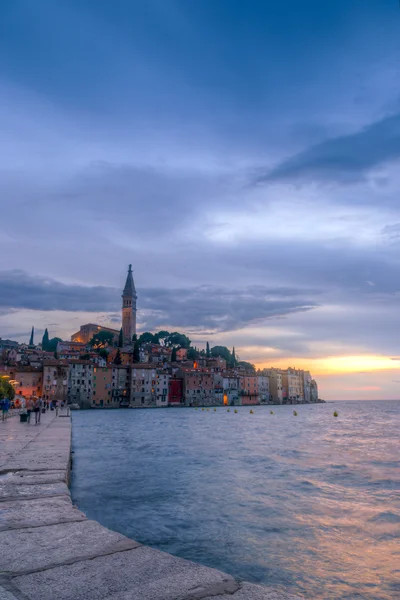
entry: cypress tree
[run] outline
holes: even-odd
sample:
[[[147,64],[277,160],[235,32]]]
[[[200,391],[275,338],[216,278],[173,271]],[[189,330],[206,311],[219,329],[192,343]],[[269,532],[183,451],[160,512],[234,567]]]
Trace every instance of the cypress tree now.
[[[34,326],[32,326],[31,334],[29,344],[29,346],[34,346]]]
[[[42,340],[42,350],[47,351],[48,349],[49,341],[49,337],[48,330],[46,327]]]
[[[206,347],[206,357],[209,358],[210,358],[211,355],[210,350],[209,342],[207,340]]]
[[[231,361],[233,369],[236,365],[236,361],[235,348],[233,347],[232,353],[232,357]]]
[[[123,332],[121,327],[119,334],[118,345],[119,348],[122,348],[123,346]]]
[[[140,344],[137,339],[134,344],[133,351],[133,362],[135,363],[139,363],[140,361]]]
[[[122,361],[120,352],[120,348],[118,348],[114,361],[114,364],[119,365],[121,365]]]
[[[177,351],[176,347],[173,347],[171,357],[171,362],[176,362],[177,360]]]

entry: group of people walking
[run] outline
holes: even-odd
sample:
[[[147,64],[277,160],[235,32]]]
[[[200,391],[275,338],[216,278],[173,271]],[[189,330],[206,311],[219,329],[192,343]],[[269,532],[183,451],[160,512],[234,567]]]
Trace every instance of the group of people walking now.
[[[35,424],[40,423],[41,417],[42,412],[46,412],[48,410],[56,410],[56,416],[58,416],[59,411],[60,407],[64,407],[64,402],[56,401],[46,401],[41,398],[31,398],[25,401],[25,405],[27,416],[27,422],[30,423],[31,418],[31,414],[34,413],[35,417]],[[11,406],[10,400],[6,398],[2,399],[0,397],[0,407],[2,414],[2,421],[5,421],[9,415],[9,410]]]
[[[56,417],[58,414],[60,405],[60,401],[45,401],[40,398],[36,398],[32,399],[29,399],[26,401],[27,421],[30,424],[31,414],[33,412],[35,416],[35,424],[40,423],[41,415],[42,411],[45,412],[50,409],[51,410],[56,410]]]

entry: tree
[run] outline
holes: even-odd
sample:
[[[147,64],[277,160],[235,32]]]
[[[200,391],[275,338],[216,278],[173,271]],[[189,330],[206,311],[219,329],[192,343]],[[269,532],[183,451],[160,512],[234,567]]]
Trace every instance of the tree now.
[[[15,390],[12,384],[10,384],[8,380],[5,378],[0,378],[0,399],[5,398],[6,398],[11,401],[14,398],[15,394]]]
[[[106,348],[108,345],[112,345],[114,340],[114,334],[110,332],[104,331],[100,331],[93,336],[89,343],[93,349],[97,350],[102,348]]]
[[[55,338],[50,339],[47,346],[47,351],[50,352],[56,352],[58,343],[62,341],[61,338],[57,337],[53,337]]]
[[[209,358],[210,358],[211,355],[210,350],[209,342],[207,340],[206,347],[206,357]]]
[[[165,340],[170,334],[171,333],[165,330],[160,330],[156,335],[155,333],[154,338],[158,341],[154,342],[157,343],[161,345],[165,345]]]
[[[34,346],[34,326],[32,326],[31,334],[30,337],[29,346]]]
[[[178,332],[172,332],[165,338],[164,342],[167,347],[185,348],[187,349],[190,347],[191,341],[187,336]]]
[[[122,348],[123,346],[123,332],[121,327],[119,334],[118,345],[119,348]]]
[[[216,357],[221,357],[225,359],[227,363],[227,364],[231,364],[231,360],[232,360],[231,354],[228,348],[223,346],[216,346],[212,348],[211,349],[211,356]]]
[[[176,362],[177,360],[177,349],[174,347],[172,350],[171,358],[171,362]]]
[[[188,360],[195,360],[198,358],[199,354],[199,353],[196,348],[193,347],[189,347],[187,352],[187,356]]]
[[[137,334],[133,334],[132,338],[132,342],[134,343],[136,342],[138,338],[137,339]]]
[[[231,358],[231,364],[232,368],[235,368],[236,364],[237,360],[236,362],[235,348],[233,347]]]
[[[116,355],[114,359],[114,364],[117,365],[121,365],[122,363],[121,355],[120,350],[120,348],[118,348]]]
[[[158,337],[154,336],[151,332],[143,332],[138,339],[138,341],[140,344],[149,343],[158,343],[157,338]]]
[[[47,351],[49,342],[49,338],[48,329],[46,328],[42,338],[42,350]]]
[[[82,360],[89,360],[90,358],[90,354],[83,354],[79,356],[79,359]]]
[[[140,343],[137,339],[134,344],[133,351],[133,362],[135,363],[139,363],[140,361]]]

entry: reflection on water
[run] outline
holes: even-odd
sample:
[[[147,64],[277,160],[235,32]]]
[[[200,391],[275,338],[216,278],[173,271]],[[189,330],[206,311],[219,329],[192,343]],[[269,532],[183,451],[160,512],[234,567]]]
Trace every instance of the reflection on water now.
[[[311,598],[391,599],[400,597],[400,402],[349,403],[297,407],[298,416],[293,418],[292,407],[274,407],[274,416],[266,407],[253,407],[253,415],[244,406],[235,414],[222,408],[210,412],[187,409],[93,411],[74,413],[73,442],[75,453],[72,486],[73,500],[90,517],[141,542],[189,559],[230,572],[238,578],[291,589]],[[340,413],[338,418],[332,417],[335,409]]]

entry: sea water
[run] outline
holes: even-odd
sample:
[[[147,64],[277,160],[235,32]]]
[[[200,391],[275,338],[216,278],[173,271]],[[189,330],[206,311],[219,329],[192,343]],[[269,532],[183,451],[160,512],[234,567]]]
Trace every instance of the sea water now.
[[[73,456],[72,499],[89,517],[140,542],[171,553],[230,573],[237,578],[302,593],[309,598],[400,599],[400,401],[379,402],[340,402],[315,405],[259,407],[239,407],[236,413],[224,407],[206,410],[190,408],[172,409],[82,411],[73,413]]]

